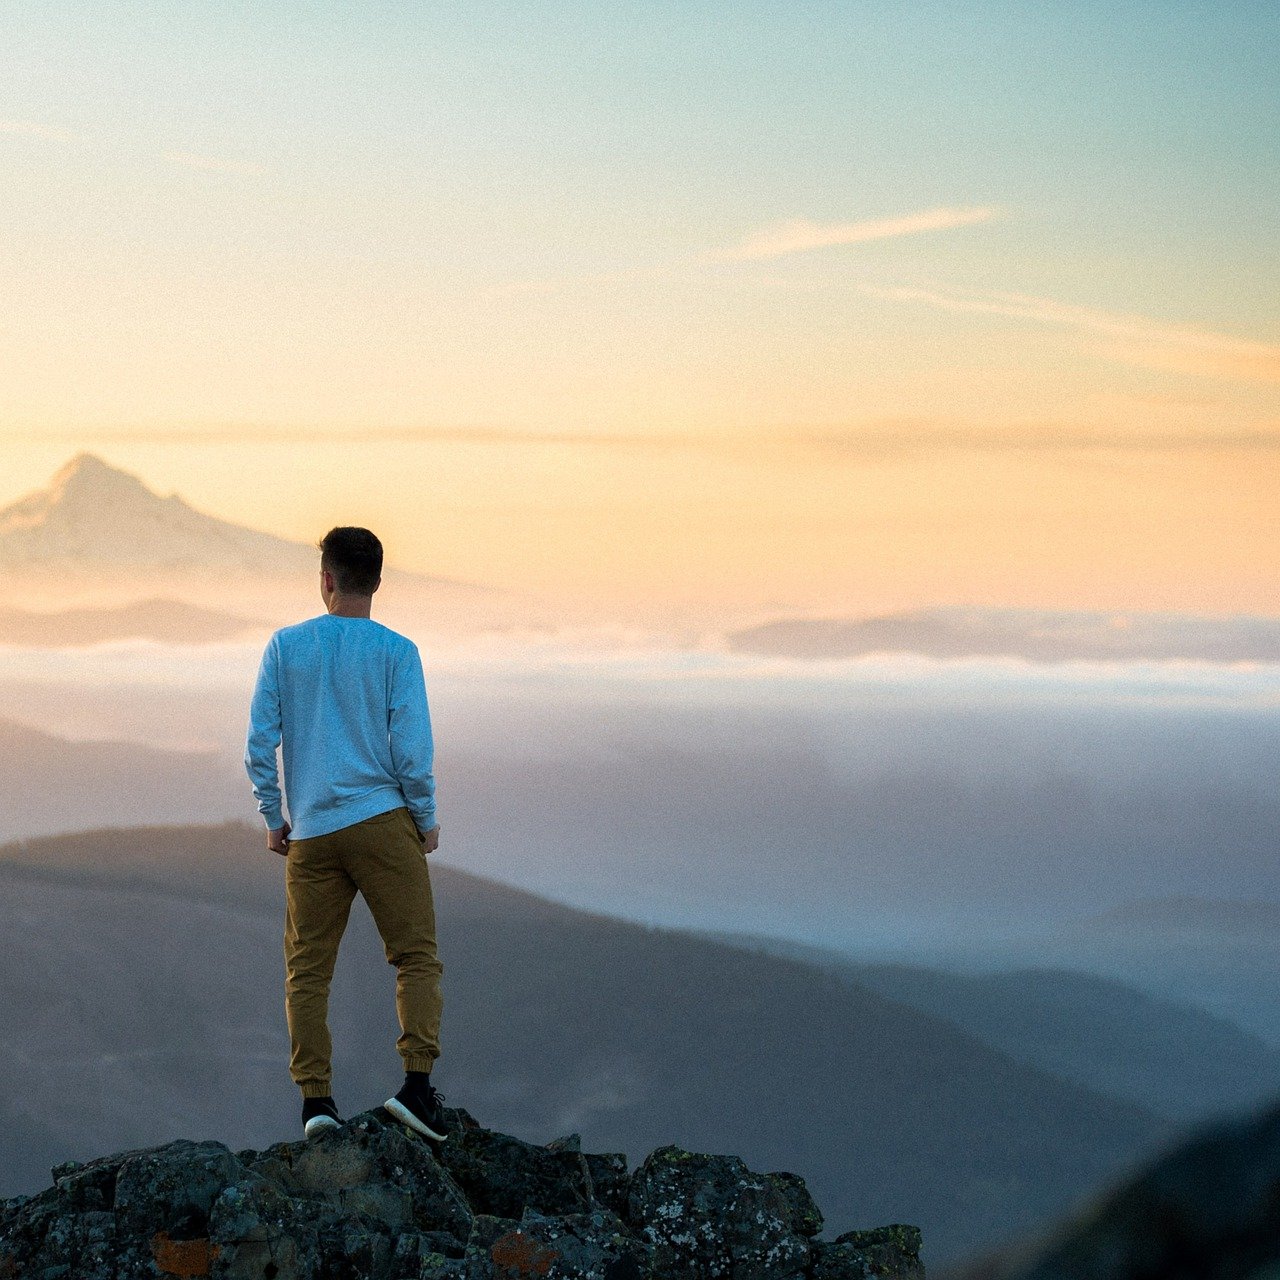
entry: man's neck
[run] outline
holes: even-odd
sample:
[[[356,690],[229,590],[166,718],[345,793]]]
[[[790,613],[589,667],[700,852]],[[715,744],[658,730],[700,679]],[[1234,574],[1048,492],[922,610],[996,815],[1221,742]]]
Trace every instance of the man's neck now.
[[[336,595],[329,601],[328,612],[334,616],[370,618],[371,614],[371,597],[355,596],[340,597]]]

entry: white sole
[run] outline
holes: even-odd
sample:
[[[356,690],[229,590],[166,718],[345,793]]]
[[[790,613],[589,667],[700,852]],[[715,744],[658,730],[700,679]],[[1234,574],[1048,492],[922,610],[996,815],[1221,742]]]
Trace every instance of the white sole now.
[[[403,1123],[419,1133],[438,1141],[443,1141],[447,1139],[447,1134],[437,1133],[419,1119],[406,1107],[393,1096],[383,1104],[387,1111]]]
[[[304,1136],[310,1138],[324,1129],[340,1127],[339,1122],[328,1116],[317,1116],[308,1120],[304,1126]]]

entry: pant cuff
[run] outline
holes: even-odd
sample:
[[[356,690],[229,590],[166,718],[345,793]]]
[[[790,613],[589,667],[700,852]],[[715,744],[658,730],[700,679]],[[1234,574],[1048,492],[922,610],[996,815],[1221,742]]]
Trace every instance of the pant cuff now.
[[[422,1054],[405,1056],[404,1063],[406,1072],[410,1071],[430,1073],[436,1059],[430,1055]]]
[[[309,1081],[299,1085],[303,1098],[314,1097],[326,1097],[331,1096],[331,1090],[332,1086],[330,1081]]]

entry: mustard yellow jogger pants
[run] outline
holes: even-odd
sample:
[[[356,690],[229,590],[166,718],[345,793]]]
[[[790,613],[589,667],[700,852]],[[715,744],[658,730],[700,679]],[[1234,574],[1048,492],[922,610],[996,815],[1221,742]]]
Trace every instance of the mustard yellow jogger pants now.
[[[327,1018],[330,987],[339,947],[357,890],[364,896],[385,947],[387,959],[397,970],[396,1003],[402,1033],[396,1043],[406,1070],[429,1072],[439,1054],[442,965],[437,955],[435,913],[427,857],[408,807],[400,807],[325,835],[290,841],[286,862],[286,912],[284,942],[287,1020],[291,1041],[290,1075],[305,1097],[331,1095],[331,1040]]]

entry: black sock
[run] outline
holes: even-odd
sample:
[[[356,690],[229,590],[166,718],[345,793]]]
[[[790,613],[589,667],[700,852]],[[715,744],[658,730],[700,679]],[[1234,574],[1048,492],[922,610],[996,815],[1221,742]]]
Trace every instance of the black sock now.
[[[430,1073],[418,1071],[406,1071],[406,1084],[418,1088],[422,1088],[430,1084]]]

